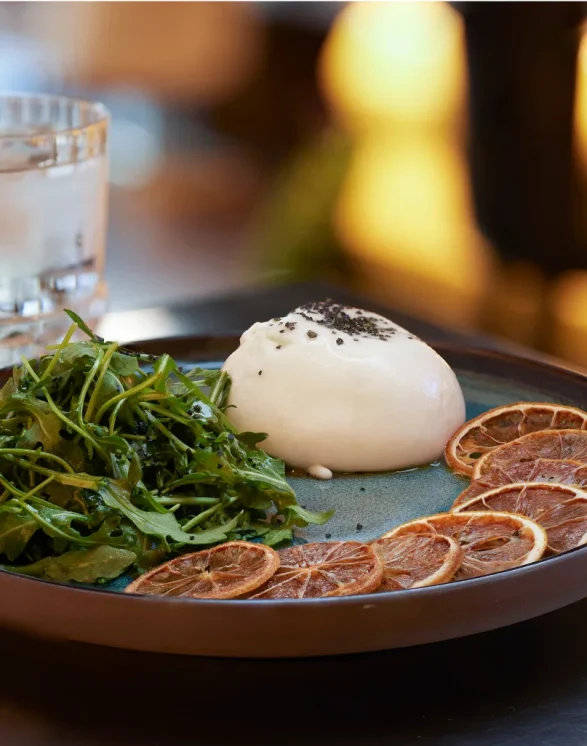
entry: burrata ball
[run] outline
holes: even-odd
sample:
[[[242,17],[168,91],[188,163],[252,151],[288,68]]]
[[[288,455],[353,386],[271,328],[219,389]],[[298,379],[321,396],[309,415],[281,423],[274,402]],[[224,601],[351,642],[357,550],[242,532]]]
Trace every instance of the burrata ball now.
[[[397,470],[427,464],[440,457],[449,438],[465,421],[465,403],[458,380],[446,361],[428,345],[388,319],[364,310],[325,301],[305,305],[283,317],[255,324],[242,335],[238,349],[228,358],[224,366],[232,381],[226,414],[238,430],[268,433],[260,446],[271,455],[283,459],[288,466],[310,471],[318,476],[327,476],[329,472],[363,472]]]

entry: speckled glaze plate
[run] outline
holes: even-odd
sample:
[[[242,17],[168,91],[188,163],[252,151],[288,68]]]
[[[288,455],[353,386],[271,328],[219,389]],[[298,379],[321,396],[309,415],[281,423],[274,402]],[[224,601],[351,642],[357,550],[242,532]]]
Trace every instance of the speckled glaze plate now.
[[[342,598],[277,601],[208,601],[131,596],[121,593],[127,580],[120,579],[103,590],[41,581],[0,570],[0,623],[37,635],[140,650],[224,657],[296,657],[353,653],[409,646],[463,636],[515,623],[551,611],[587,596],[587,546],[531,565],[488,576],[429,588]],[[298,540],[350,539],[369,540],[410,519],[447,510],[468,481],[451,473],[442,462],[423,468],[393,473],[337,476],[327,483],[307,477],[291,478],[300,503],[311,509],[335,508],[335,516],[327,525],[299,531]],[[501,354],[438,345],[437,349],[457,373],[464,391],[469,419],[494,406],[522,400],[539,400],[587,407],[587,377],[561,368]],[[183,338],[137,344],[143,351],[155,353],[167,352],[182,362],[216,367],[238,345],[237,338]]]

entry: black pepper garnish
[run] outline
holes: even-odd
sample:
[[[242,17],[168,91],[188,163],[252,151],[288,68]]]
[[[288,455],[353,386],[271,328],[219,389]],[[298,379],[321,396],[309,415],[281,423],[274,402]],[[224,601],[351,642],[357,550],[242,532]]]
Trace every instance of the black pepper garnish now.
[[[331,533],[326,533],[325,536],[326,539],[330,539],[332,535]]]
[[[262,374],[262,370],[259,370],[258,375],[261,376]]]
[[[339,337],[336,340],[336,344],[340,346],[341,345],[344,343],[343,339]]]
[[[276,349],[279,349],[277,350],[281,349],[282,345],[278,345],[277,344]]]
[[[360,490],[361,492],[365,492],[365,488],[363,487],[361,487]]]
[[[296,310],[295,312],[311,323],[320,325],[332,330],[333,334],[343,332],[354,338],[367,337],[379,339],[384,341],[389,340],[396,330],[387,319],[358,310],[351,314],[354,309],[329,300],[309,303]]]
[[[307,336],[312,339],[317,337],[317,333],[311,330],[308,330],[307,332]]]
[[[296,326],[296,322],[293,322],[289,321],[291,322],[286,322],[285,325],[286,328],[293,331],[294,330]]]
[[[285,331],[285,329],[281,329],[279,333],[284,333]]]
[[[359,531],[363,529],[363,524],[359,523],[358,522],[356,527],[357,531]]]

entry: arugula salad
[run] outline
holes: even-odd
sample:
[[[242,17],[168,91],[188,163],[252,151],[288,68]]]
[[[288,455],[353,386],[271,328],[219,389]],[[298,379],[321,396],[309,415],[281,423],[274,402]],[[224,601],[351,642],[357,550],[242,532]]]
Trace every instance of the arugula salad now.
[[[294,527],[327,521],[331,513],[314,514],[298,506],[294,492],[286,480],[284,463],[265,454],[258,445],[266,434],[237,432],[224,414],[231,380],[224,371],[200,369],[184,370],[167,354],[156,357],[135,353],[97,336],[71,311],[67,312],[73,322],[63,341],[38,360],[23,360],[0,391],[0,566],[11,571],[52,580],[85,583],[105,582],[126,573],[136,575],[172,556],[234,539],[258,540],[272,547],[290,541]],[[79,329],[89,338],[84,341],[71,341]]]

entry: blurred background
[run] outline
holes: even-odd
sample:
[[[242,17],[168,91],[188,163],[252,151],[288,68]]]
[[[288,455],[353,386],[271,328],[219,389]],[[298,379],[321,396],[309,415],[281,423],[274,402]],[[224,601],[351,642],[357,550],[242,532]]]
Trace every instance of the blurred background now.
[[[587,37],[582,29],[587,8],[581,3],[294,3],[0,3],[0,90],[56,92],[102,100],[111,111],[111,205],[107,267],[111,310],[123,311],[214,295],[245,286],[327,278],[421,318],[462,329],[488,331],[587,366]]]

